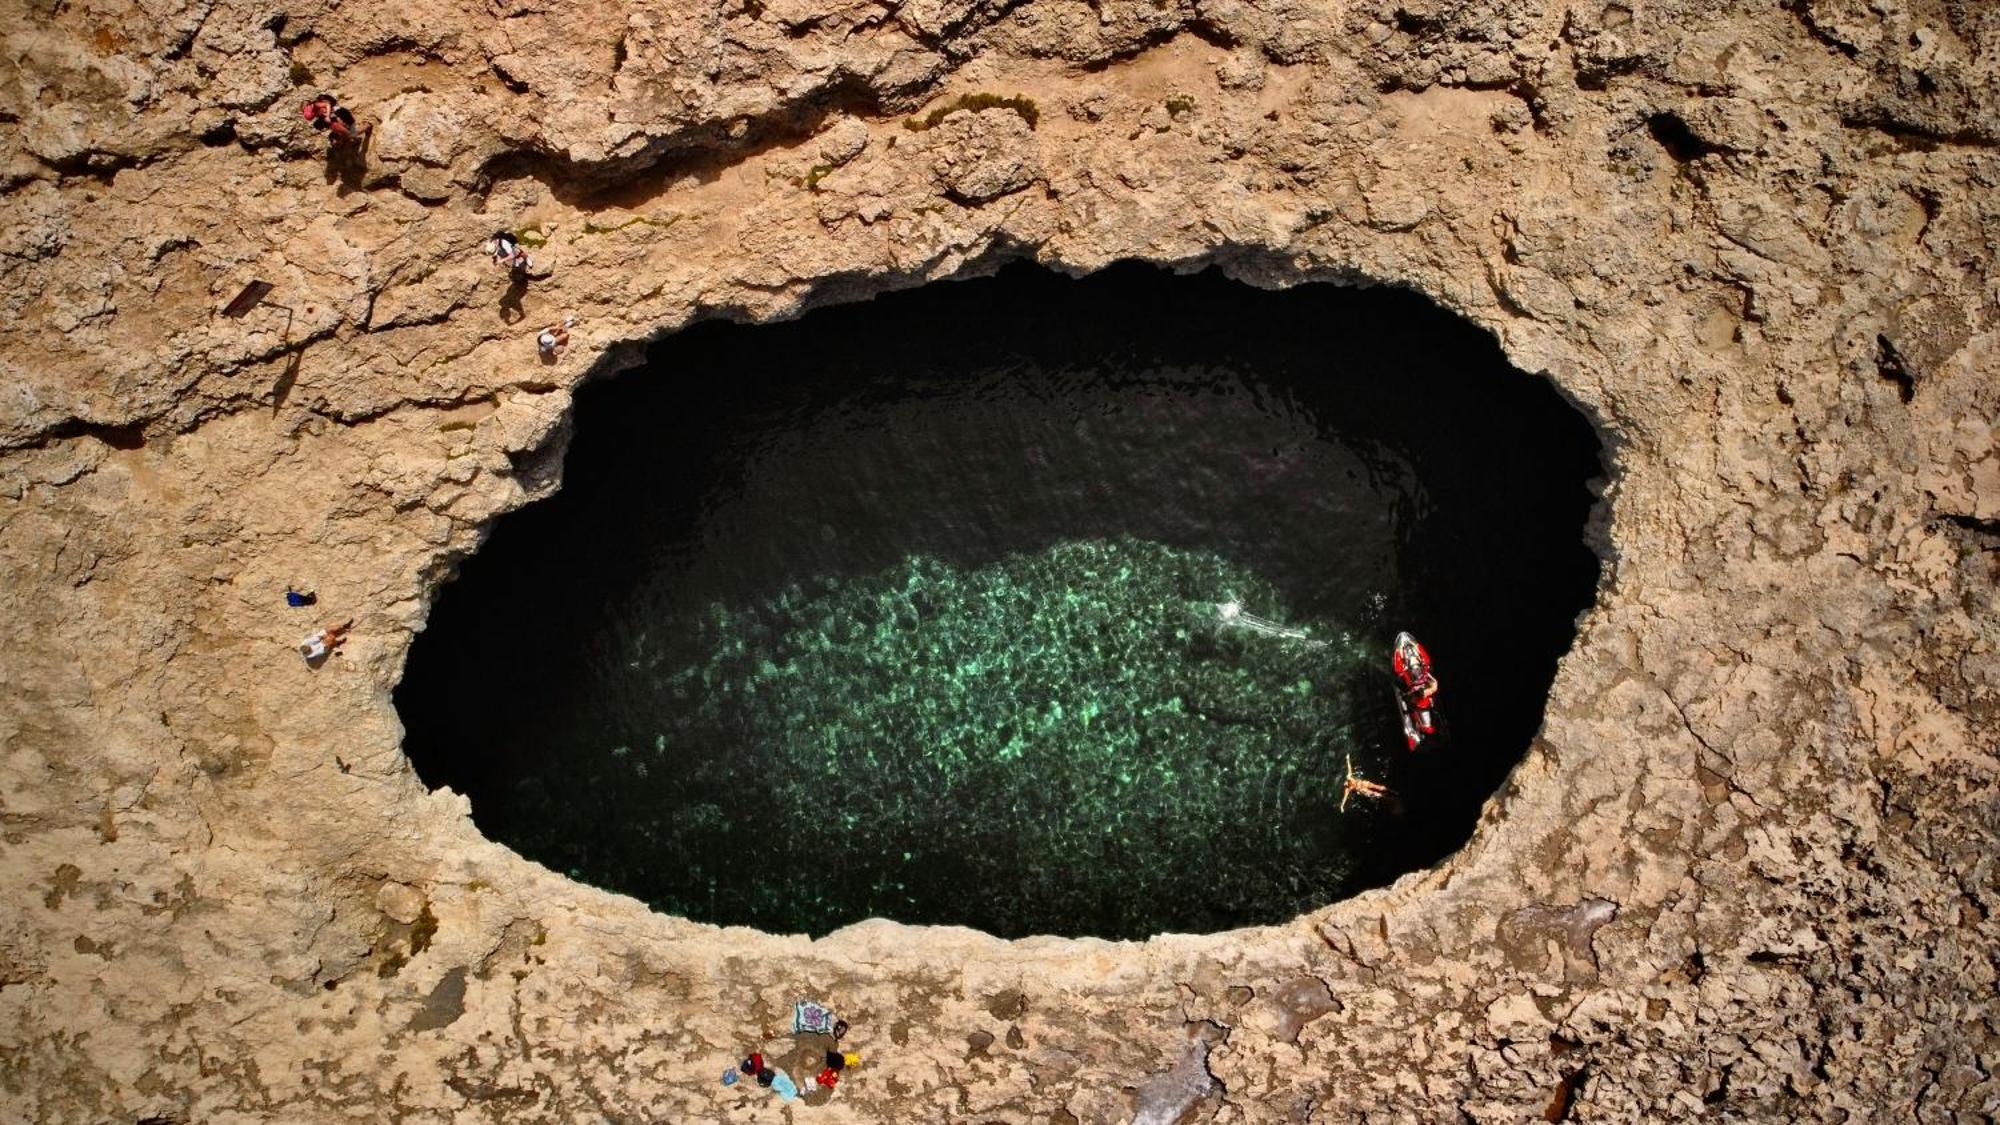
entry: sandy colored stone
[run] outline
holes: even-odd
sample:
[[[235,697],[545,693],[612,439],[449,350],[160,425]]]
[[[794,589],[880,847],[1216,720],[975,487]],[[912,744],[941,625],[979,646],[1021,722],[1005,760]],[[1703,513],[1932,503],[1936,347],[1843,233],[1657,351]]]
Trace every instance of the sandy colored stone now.
[[[375,901],[377,909],[391,921],[407,925],[415,923],[425,905],[424,897],[416,889],[400,883],[387,882],[378,890]]]
[[[2000,378],[2000,8],[1957,0],[1536,3],[1512,0],[743,4],[257,6],[12,3],[0,94],[0,1119],[31,1122],[778,1121],[768,1093],[718,1077],[803,995],[832,1002],[864,1058],[812,1118],[837,1122],[1416,1121],[1979,1121],[2000,1113],[1995,769],[2000,720]],[[1589,534],[1606,567],[1534,743],[1465,849],[1441,867],[1274,927],[1119,944],[862,923],[817,941],[695,924],[571,882],[479,837],[461,796],[424,790],[403,758],[389,693],[442,585],[501,516],[558,488],[576,384],[639,362],[644,342],[708,316],[760,320],[1029,260],[1075,274],[1134,257],[1272,287],[1319,281],[1408,285],[1493,332],[1515,364],[1553,380],[1604,434],[1610,471]],[[328,89],[376,127],[365,163],[331,166],[297,105]],[[479,243],[496,228],[519,232],[548,276],[513,295]],[[1032,99],[1038,118],[984,108],[914,131],[904,122],[976,93]],[[355,617],[354,638],[316,672],[289,649],[312,626]],[[567,356],[544,365],[532,337],[567,312],[580,317]],[[241,320],[217,312],[252,278],[276,289]],[[318,590],[316,617],[283,609],[287,582]]]

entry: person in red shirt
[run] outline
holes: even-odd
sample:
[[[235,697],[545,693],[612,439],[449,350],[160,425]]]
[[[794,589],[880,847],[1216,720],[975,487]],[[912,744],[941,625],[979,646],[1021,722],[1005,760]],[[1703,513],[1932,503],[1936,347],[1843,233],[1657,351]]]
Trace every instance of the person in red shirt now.
[[[330,94],[322,93],[302,105],[302,117],[315,129],[327,131],[330,145],[345,145],[372,132],[372,126],[358,127],[353,112],[338,104],[338,99]]]

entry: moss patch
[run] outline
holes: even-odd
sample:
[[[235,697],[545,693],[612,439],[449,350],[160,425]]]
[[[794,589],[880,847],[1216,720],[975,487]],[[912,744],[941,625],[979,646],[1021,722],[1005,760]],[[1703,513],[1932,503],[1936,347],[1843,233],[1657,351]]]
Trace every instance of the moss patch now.
[[[924,131],[935,127],[952,114],[963,111],[977,112],[992,109],[1005,109],[1016,113],[1033,129],[1039,124],[1039,107],[1033,100],[1021,95],[1000,95],[989,93],[975,93],[961,96],[951,100],[920,117],[913,116],[904,120],[905,127],[912,131]]]
[[[582,233],[588,235],[611,233],[637,225],[645,225],[660,229],[667,229],[678,223],[684,217],[676,213],[663,217],[637,215],[626,218],[621,221],[600,223],[592,219],[585,219],[582,228]]]

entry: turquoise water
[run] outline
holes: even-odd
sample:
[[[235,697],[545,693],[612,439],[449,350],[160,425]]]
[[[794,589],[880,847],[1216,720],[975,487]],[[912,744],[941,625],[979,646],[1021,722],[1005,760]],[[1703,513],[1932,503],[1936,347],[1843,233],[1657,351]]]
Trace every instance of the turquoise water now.
[[[612,882],[644,882],[647,868],[668,863],[683,875],[659,904],[673,911],[770,918],[935,912],[992,923],[1030,911],[1115,932],[1140,927],[1162,901],[1207,901],[1219,914],[1274,902],[1303,910],[1367,821],[1331,815],[1355,715],[1345,690],[1373,657],[1333,622],[1310,622],[1311,641],[1280,639],[1223,625],[1216,604],[1232,598],[1283,615],[1283,598],[1268,583],[1212,554],[1123,539],[1066,543],[970,570],[921,556],[875,574],[792,585],[754,605],[711,604],[691,618],[641,611],[616,630],[615,650],[628,666],[618,698],[601,701],[651,738],[578,749],[618,816],[648,840],[631,870],[611,869]],[[562,810],[551,803],[539,852],[560,849]],[[1224,886],[1213,880],[1217,866],[1240,872]],[[1079,880],[1077,868],[1122,876]]]
[[[1580,540],[1597,450],[1588,426],[1541,382],[1505,367],[1490,341],[1408,294],[1310,288],[1267,294],[1223,281],[1120,268],[1079,282],[1025,270],[815,313],[790,325],[700,327],[659,344],[645,369],[583,390],[561,494],[506,518],[436,605],[396,695],[410,757],[426,782],[466,792],[483,831],[553,869],[700,920],[818,934],[870,916],[975,927],[1008,937],[1039,933],[1132,937],[1279,921],[1438,858],[1457,846],[1534,731],[1555,665],[1595,587],[1596,563]],[[1386,664],[1389,639],[1407,627],[1438,657],[1449,740],[1422,756],[1403,750]],[[1337,811],[1346,762],[1393,794]]]

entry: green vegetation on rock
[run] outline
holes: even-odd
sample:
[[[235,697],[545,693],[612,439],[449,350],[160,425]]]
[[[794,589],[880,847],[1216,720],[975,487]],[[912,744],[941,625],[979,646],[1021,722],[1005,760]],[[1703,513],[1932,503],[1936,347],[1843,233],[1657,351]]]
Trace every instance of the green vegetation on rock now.
[[[991,109],[1005,109],[1013,111],[1032,129],[1037,127],[1040,117],[1038,104],[1024,95],[1005,96],[989,93],[974,93],[959,96],[919,117],[915,116],[905,119],[905,127],[912,131],[924,131],[935,127],[951,114],[963,111],[976,112]]]

